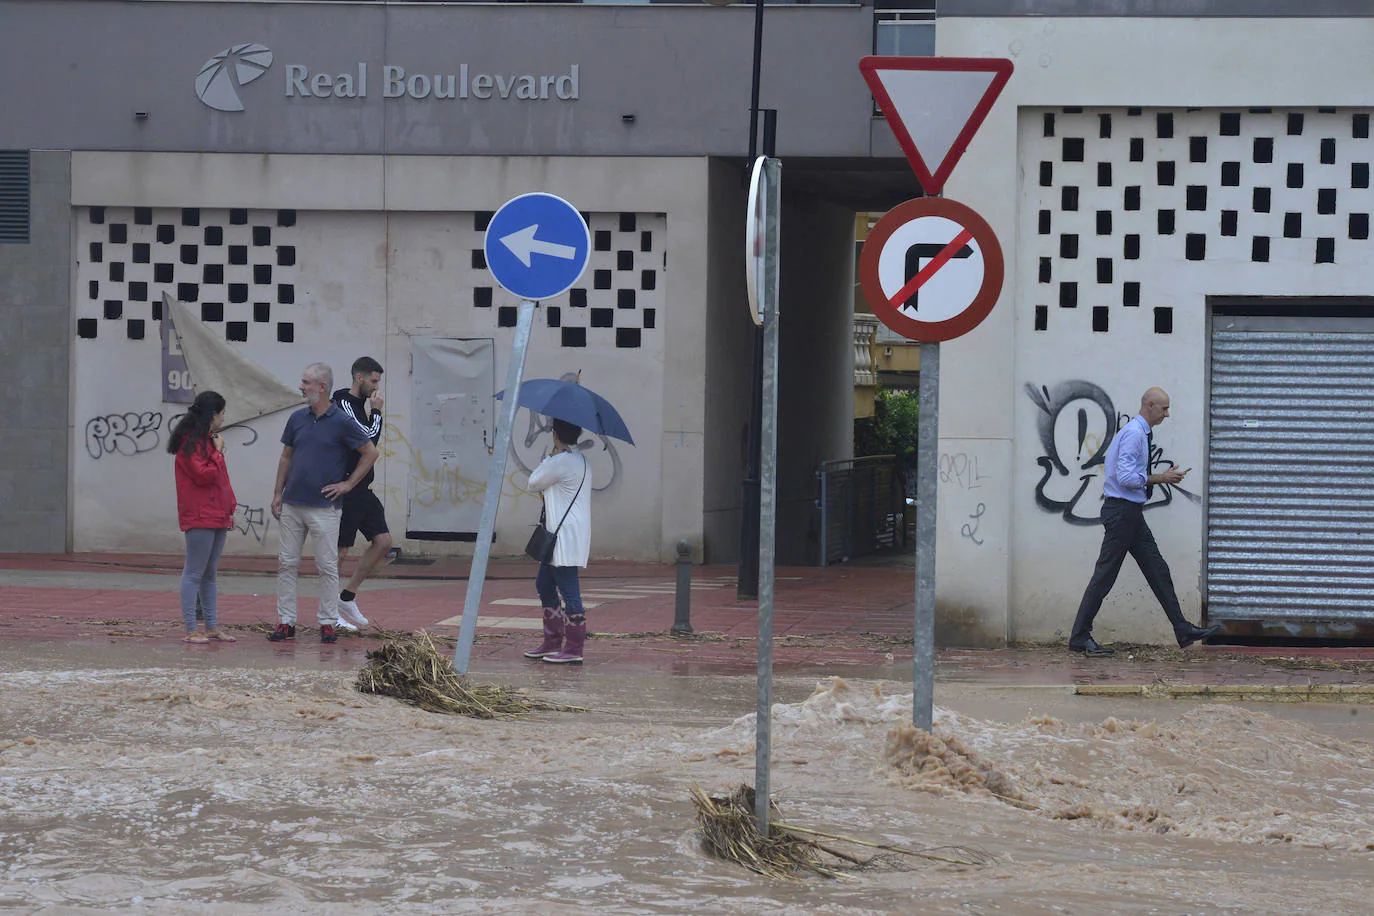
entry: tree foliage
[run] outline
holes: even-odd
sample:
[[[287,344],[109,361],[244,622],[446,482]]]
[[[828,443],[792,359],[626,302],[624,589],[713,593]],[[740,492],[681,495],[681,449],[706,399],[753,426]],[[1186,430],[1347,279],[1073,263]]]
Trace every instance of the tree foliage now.
[[[854,457],[889,454],[895,455],[902,471],[915,469],[917,455],[919,400],[916,390],[879,389],[876,396],[874,417],[855,420]]]

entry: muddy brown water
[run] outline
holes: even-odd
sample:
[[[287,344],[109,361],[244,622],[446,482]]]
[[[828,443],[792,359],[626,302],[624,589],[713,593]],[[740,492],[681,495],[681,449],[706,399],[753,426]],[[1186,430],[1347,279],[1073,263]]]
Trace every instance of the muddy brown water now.
[[[690,783],[718,793],[753,779],[753,678],[620,677],[600,671],[508,667],[474,676],[589,707],[587,714],[539,714],[525,721],[487,722],[433,715],[353,690],[354,669],[222,653],[196,655],[139,646],[0,646],[0,910],[39,913],[722,913],[1369,913],[1374,882],[1374,710],[1367,706],[1224,704],[1076,697],[1066,690],[938,683],[935,743],[911,732],[909,683],[780,677],[775,685],[773,789],[786,821],[826,832],[917,848],[970,845],[996,857],[980,869],[916,862],[910,870],[873,870],[840,880],[763,878],[703,855],[696,837]]]

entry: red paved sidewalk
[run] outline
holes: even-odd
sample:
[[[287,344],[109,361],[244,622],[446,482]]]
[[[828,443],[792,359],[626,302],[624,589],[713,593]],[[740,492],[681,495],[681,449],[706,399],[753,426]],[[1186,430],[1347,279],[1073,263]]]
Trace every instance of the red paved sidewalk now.
[[[300,637],[292,643],[274,644],[247,627],[275,625],[274,557],[227,557],[221,567],[220,617],[240,638],[237,644],[182,647],[177,594],[180,556],[103,554],[57,555],[0,555],[0,641],[116,641],[178,651],[268,655],[304,663],[358,665],[375,638],[346,638],[328,647],[317,642],[313,578],[303,576],[299,603]],[[691,637],[673,638],[676,569],[668,565],[597,560],[581,577],[592,632],[585,669],[635,673],[752,675],[757,667],[757,605],[737,600],[733,567],[693,567]],[[779,674],[835,673],[910,680],[914,576],[910,566],[847,566],[779,569],[776,576],[774,665]],[[1006,684],[1149,683],[1257,684],[1374,683],[1374,649],[1321,649],[1198,647],[1186,653],[1142,647],[1110,659],[1082,659],[1058,647],[938,651],[936,678]],[[374,624],[389,631],[425,629],[439,636],[456,636],[467,585],[468,560],[439,559],[427,564],[391,563],[365,584],[358,601]],[[471,669],[526,664],[520,652],[538,640],[539,611],[532,584],[533,565],[527,560],[493,560],[488,569]]]
[[[667,634],[675,619],[675,566],[599,560],[582,573],[582,584],[593,635],[589,656],[635,668],[750,671],[756,668],[757,604],[737,600],[733,567],[693,567],[691,638],[672,638]],[[0,639],[174,639],[181,632],[176,587],[180,556],[104,554],[48,555],[0,555]],[[774,627],[778,667],[885,666],[910,656],[913,582],[910,568],[850,567],[779,569],[776,577]],[[359,592],[359,604],[373,623],[388,630],[418,630],[456,636],[468,581],[469,560],[439,559],[427,564],[393,563],[384,566]],[[537,642],[540,613],[532,583],[533,565],[529,560],[493,560],[488,567],[473,658],[518,659],[527,642]],[[220,566],[220,619],[230,627],[275,623],[275,557],[226,557]],[[313,629],[317,603],[312,563],[303,563],[298,612],[303,631],[295,646],[319,646]],[[257,634],[239,632],[240,645],[210,648],[231,650],[262,639]],[[36,575],[11,575],[9,581],[38,578],[42,584],[4,584],[4,571]],[[369,641],[350,639],[338,645],[364,648]]]

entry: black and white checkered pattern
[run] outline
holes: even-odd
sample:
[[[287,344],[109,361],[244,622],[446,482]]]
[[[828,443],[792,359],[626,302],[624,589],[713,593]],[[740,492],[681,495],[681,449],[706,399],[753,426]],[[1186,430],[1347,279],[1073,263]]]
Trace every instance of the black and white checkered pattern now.
[[[1064,109],[1022,113],[1021,154],[1024,167],[1021,235],[1023,276],[1034,279],[1034,329],[1044,332],[1089,312],[1092,330],[1172,333],[1175,302],[1162,301],[1151,281],[1163,270],[1194,270],[1224,262],[1245,264],[1262,287],[1264,271],[1338,271],[1366,264],[1374,254],[1369,242],[1370,214],[1374,209],[1369,173],[1374,157],[1369,111],[1325,109]]]
[[[148,324],[161,319],[163,292],[191,305],[206,323],[223,325],[227,340],[247,342],[251,332],[286,344],[294,341],[293,309],[296,301],[296,211],[288,210],[116,207],[94,207],[78,211],[77,331],[80,338],[95,339],[113,333],[135,340],[158,337]]]
[[[160,320],[163,291],[191,305],[205,322],[224,326],[226,340],[295,342],[298,287],[297,213],[293,210],[91,207],[78,214],[78,337],[93,340],[114,332],[133,340],[158,337],[150,322]],[[588,267],[578,287],[542,304],[539,333],[552,334],[561,347],[609,347],[639,349],[659,328],[664,292],[666,217],[660,213],[585,213],[593,243]],[[452,272],[452,283],[475,309],[463,322],[476,326],[469,332],[515,326],[517,306],[494,284],[481,246],[492,212],[455,213],[455,223],[471,228],[457,243],[470,249],[469,267]]]
[[[540,304],[545,327],[556,330],[561,347],[611,346],[634,349],[644,346],[647,335],[657,332],[664,298],[666,215],[639,213],[584,213],[593,241],[587,270],[577,285],[564,294]],[[493,301],[502,295],[487,269],[482,243],[492,212],[474,213],[472,257],[473,306],[494,311],[497,327],[514,327],[518,308],[514,303],[493,307]]]

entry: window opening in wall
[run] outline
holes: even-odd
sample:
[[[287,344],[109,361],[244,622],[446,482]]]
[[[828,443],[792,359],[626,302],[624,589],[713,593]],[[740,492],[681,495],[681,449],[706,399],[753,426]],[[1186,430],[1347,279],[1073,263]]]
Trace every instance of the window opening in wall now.
[[[28,150],[15,151],[0,151],[0,243],[28,244],[30,238],[30,159]]]
[[[935,3],[917,0],[875,0],[875,28],[873,48],[876,55],[889,56],[933,56],[935,52]]]

